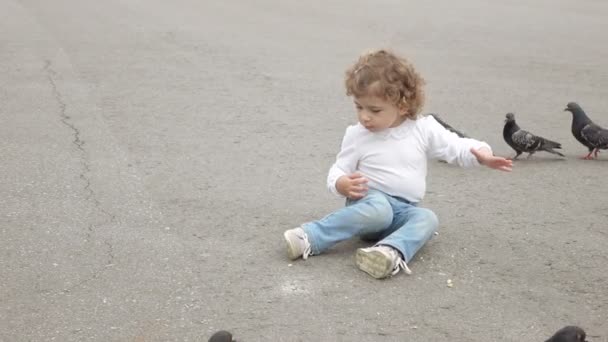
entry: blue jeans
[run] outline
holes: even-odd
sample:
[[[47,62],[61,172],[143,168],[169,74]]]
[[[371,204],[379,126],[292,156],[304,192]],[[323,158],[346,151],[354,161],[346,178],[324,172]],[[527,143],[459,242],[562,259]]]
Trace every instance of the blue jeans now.
[[[358,236],[367,241],[379,241],[375,244],[388,245],[400,251],[405,261],[409,262],[418,251],[432,236],[438,228],[438,220],[436,216],[431,210],[418,207],[401,198],[393,197],[380,191],[370,189],[364,198],[357,200],[347,200],[346,206],[328,215],[320,220],[306,223],[301,226],[307,234],[312,250],[312,254],[319,254],[339,242]]]

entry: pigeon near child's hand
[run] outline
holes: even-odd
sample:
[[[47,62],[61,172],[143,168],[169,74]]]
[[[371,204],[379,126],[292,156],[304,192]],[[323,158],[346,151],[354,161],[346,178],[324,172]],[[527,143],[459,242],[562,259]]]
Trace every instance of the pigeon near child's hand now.
[[[512,159],[515,160],[524,152],[530,153],[527,158],[530,158],[536,151],[544,151],[564,157],[564,155],[554,150],[555,149],[561,149],[561,144],[533,134],[520,128],[517,124],[513,113],[507,113],[503,130],[503,138],[508,145],[515,150],[516,154]]]

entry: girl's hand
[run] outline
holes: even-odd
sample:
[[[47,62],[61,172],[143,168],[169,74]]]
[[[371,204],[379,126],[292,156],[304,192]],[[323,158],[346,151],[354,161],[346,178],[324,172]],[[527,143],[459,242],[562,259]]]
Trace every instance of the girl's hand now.
[[[362,198],[367,194],[368,189],[367,184],[368,180],[361,174],[355,171],[355,173],[348,175],[341,176],[336,182],[336,187],[337,191],[346,197],[354,200]]]
[[[508,160],[502,157],[494,156],[487,148],[483,147],[478,149],[471,148],[471,153],[476,157],[480,164],[484,165],[490,168],[508,172],[512,171],[512,160]]]

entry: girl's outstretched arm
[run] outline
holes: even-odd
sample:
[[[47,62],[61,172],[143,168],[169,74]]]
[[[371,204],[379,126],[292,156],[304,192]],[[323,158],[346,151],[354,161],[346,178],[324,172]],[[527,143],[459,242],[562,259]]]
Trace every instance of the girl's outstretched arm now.
[[[472,148],[470,149],[471,153],[476,157],[479,163],[493,169],[509,172],[512,171],[512,160],[508,160],[502,157],[494,156],[490,150],[485,147],[482,147],[478,149]]]

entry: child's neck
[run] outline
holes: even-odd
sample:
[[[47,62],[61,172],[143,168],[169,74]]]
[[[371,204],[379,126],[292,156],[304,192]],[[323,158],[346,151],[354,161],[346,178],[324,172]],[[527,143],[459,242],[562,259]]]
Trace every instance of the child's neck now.
[[[392,128],[398,127],[399,126],[405,122],[406,120],[407,122],[407,117],[404,116],[399,118],[395,122],[391,127]]]

